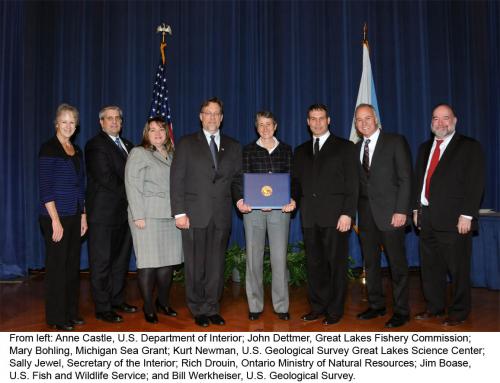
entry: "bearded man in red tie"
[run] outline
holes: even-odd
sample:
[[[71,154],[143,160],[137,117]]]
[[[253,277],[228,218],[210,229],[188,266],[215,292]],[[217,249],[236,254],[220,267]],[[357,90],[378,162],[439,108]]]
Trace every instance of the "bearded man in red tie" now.
[[[447,104],[439,104],[432,111],[431,128],[434,138],[422,144],[419,150],[416,165],[416,194],[415,209],[413,215],[414,223],[420,230],[421,271],[423,291],[427,306],[425,311],[416,315],[415,319],[422,320],[445,315],[447,292],[447,276],[449,273],[452,290],[451,299],[443,325],[454,326],[463,323],[469,315],[471,306],[470,277],[470,267],[472,247],[472,231],[477,230],[477,223],[479,208],[484,187],[484,157],[480,142],[455,132],[457,117],[452,107]]]

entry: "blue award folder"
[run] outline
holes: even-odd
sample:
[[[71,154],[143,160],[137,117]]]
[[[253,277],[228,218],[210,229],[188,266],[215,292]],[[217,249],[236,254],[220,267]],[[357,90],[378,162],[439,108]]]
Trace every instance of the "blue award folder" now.
[[[258,208],[280,209],[285,205],[290,203],[290,177],[289,173],[244,173],[244,202],[252,207],[253,209]]]

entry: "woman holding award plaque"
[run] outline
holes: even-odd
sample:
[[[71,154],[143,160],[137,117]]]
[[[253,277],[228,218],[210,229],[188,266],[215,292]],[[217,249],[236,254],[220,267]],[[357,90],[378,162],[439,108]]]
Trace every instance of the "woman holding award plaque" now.
[[[263,263],[266,234],[268,235],[272,273],[272,294],[273,308],[279,319],[289,320],[290,316],[288,310],[289,305],[287,267],[287,250],[290,219],[290,212],[294,210],[296,206],[292,198],[289,204],[283,206],[281,210],[263,209],[255,210],[241,199],[237,205],[243,215],[246,240],[246,290],[249,309],[249,320],[257,320],[262,312],[264,303],[263,278]],[[292,161],[292,150],[290,146],[278,140],[275,136],[277,125],[274,115],[268,111],[257,112],[255,123],[259,138],[255,141],[245,146],[243,150],[243,173],[290,173]]]

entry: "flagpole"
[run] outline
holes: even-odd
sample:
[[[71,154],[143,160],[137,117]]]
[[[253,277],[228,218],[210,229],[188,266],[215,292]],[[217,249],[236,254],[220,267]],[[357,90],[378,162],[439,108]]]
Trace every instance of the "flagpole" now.
[[[166,34],[172,35],[172,30],[170,25],[163,23],[156,28],[156,32],[162,34],[162,39],[160,45],[161,62],[160,63],[157,70],[153,86],[153,95],[149,115],[150,119],[152,117],[160,116],[165,119],[168,127],[168,131],[172,144],[174,144],[173,125],[171,120],[170,109],[168,101],[169,100],[167,82],[166,53],[165,53],[167,44],[166,41]]]
[[[366,44],[368,48],[368,27],[366,22],[365,21],[363,28],[363,39],[362,44]]]
[[[165,50],[167,43],[166,45],[165,37],[167,33],[171,35],[172,35],[172,31],[170,26],[163,23],[163,24],[157,27],[157,33],[162,33],[162,41],[160,44],[160,51],[162,59],[162,64],[165,65],[166,63],[166,57]]]

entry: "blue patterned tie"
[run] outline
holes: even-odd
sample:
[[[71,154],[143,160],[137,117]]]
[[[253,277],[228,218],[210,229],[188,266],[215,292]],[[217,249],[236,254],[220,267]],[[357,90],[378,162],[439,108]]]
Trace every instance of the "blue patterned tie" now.
[[[118,147],[123,155],[126,157],[128,156],[128,154],[124,148],[122,146],[119,138],[118,135],[115,139],[115,142]]]

